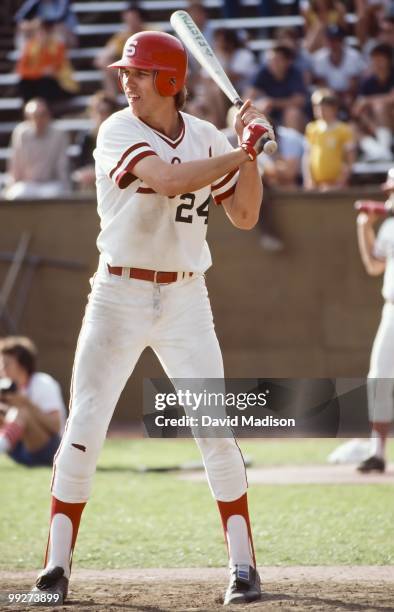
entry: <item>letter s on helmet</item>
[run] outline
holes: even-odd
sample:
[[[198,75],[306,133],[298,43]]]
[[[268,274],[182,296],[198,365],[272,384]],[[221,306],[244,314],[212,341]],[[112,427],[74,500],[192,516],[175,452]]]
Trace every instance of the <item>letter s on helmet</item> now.
[[[128,38],[124,46],[122,59],[108,66],[110,68],[136,68],[155,71],[155,87],[158,93],[163,96],[174,96],[183,88],[186,79],[187,65],[187,54],[181,42],[173,36],[163,32],[147,31],[142,31]]]

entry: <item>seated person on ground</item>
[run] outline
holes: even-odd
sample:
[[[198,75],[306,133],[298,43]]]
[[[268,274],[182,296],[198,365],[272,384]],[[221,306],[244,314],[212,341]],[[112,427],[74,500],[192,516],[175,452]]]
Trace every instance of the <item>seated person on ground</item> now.
[[[0,340],[0,375],[5,378],[1,379],[0,412],[0,454],[6,453],[12,459],[18,463],[31,467],[45,465],[51,466],[59,445],[65,422],[65,408],[59,384],[48,374],[36,371],[36,348],[28,338],[20,337],[9,337]]]

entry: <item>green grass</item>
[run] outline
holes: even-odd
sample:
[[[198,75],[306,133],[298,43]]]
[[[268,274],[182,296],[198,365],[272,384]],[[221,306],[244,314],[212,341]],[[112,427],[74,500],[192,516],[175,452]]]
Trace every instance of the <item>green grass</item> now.
[[[200,458],[193,441],[108,440],[100,460],[100,469],[96,475],[92,498],[85,510],[74,560],[75,566],[89,568],[203,566],[223,566],[227,561],[218,513],[206,484],[178,481],[176,473],[140,474],[128,470],[128,467],[166,465]],[[258,559],[261,564],[271,565],[394,564],[394,510],[392,486],[388,485],[314,485],[256,486],[250,488],[249,497]],[[46,542],[49,511],[49,485],[52,471],[43,468],[25,469],[2,457],[0,461],[0,540],[1,544],[0,569],[30,569],[40,567]],[[244,453],[252,458],[255,465],[323,463],[329,451],[338,444],[336,440],[276,441],[241,442]],[[394,449],[391,442],[390,455]]]
[[[135,467],[143,465],[150,467],[155,466],[169,466],[182,462],[199,460],[200,456],[194,441],[182,439],[174,440],[161,440],[147,439],[130,441],[125,439],[118,440],[110,439],[106,443],[100,461],[100,465],[126,467],[131,465]],[[266,440],[260,439],[256,441],[240,440],[239,443],[245,456],[250,457],[255,465],[274,465],[324,463],[328,455],[340,442],[332,439],[288,440]]]

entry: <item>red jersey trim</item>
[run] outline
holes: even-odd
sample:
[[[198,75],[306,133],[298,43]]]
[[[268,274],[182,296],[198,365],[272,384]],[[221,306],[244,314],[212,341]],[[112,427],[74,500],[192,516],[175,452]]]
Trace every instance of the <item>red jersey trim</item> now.
[[[212,184],[211,188],[213,192],[215,190],[216,190],[222,187],[233,178],[234,175],[238,172],[238,168],[236,168],[225,176],[221,181],[220,183],[216,184]]]
[[[215,204],[219,205],[220,204],[221,204],[223,200],[227,198],[234,193],[236,188],[236,184],[234,184],[230,189],[223,193],[216,196],[212,196],[214,197]]]
[[[130,174],[127,170],[123,170],[118,176],[116,180],[117,185],[120,189],[124,189],[137,179],[136,175]]]
[[[142,152],[137,155],[131,160],[130,161],[126,168],[126,170],[130,173],[138,162],[142,160],[143,158],[154,155],[156,156],[157,155],[154,151],[150,150],[151,151],[146,151]]]
[[[181,143],[185,135],[185,125],[184,120],[181,114],[179,115],[181,122],[181,130],[179,136],[174,140],[170,139],[170,138],[154,128],[144,121],[140,120],[146,125],[158,136],[167,144],[174,149]]]
[[[136,164],[144,158],[153,155],[157,155],[152,151],[144,151],[131,160],[126,169],[119,174],[116,179],[116,182],[119,188],[123,189],[129,186],[132,182],[138,178],[131,172]]]
[[[152,189],[148,187],[139,187],[136,192],[136,193],[149,194],[157,193]]]
[[[141,142],[143,143],[138,143],[129,148],[125,151],[116,165],[109,173],[109,177],[112,178],[113,174],[117,171],[128,155],[134,151],[135,150],[142,147],[150,147],[149,143],[145,142]]]

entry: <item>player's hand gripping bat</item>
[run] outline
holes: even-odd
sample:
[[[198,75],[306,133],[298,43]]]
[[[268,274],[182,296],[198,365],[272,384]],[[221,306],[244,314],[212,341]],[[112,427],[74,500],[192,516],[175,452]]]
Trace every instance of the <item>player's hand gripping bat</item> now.
[[[390,198],[385,202],[381,202],[369,200],[359,200],[355,202],[354,207],[358,212],[372,213],[383,216],[389,216],[394,214],[394,203]]]
[[[212,49],[199,29],[186,11],[178,10],[171,15],[170,21],[173,28],[185,45],[200,64],[207,72],[229,99],[236,108],[241,108],[243,102],[225,72]],[[258,126],[261,133],[261,126],[266,128],[262,138],[255,143],[254,147],[259,153],[262,149],[266,154],[273,155],[277,149],[277,143],[271,139],[267,127],[267,122],[262,119],[254,119],[248,126],[253,132],[253,125]],[[252,159],[253,157],[248,150],[244,147]]]

